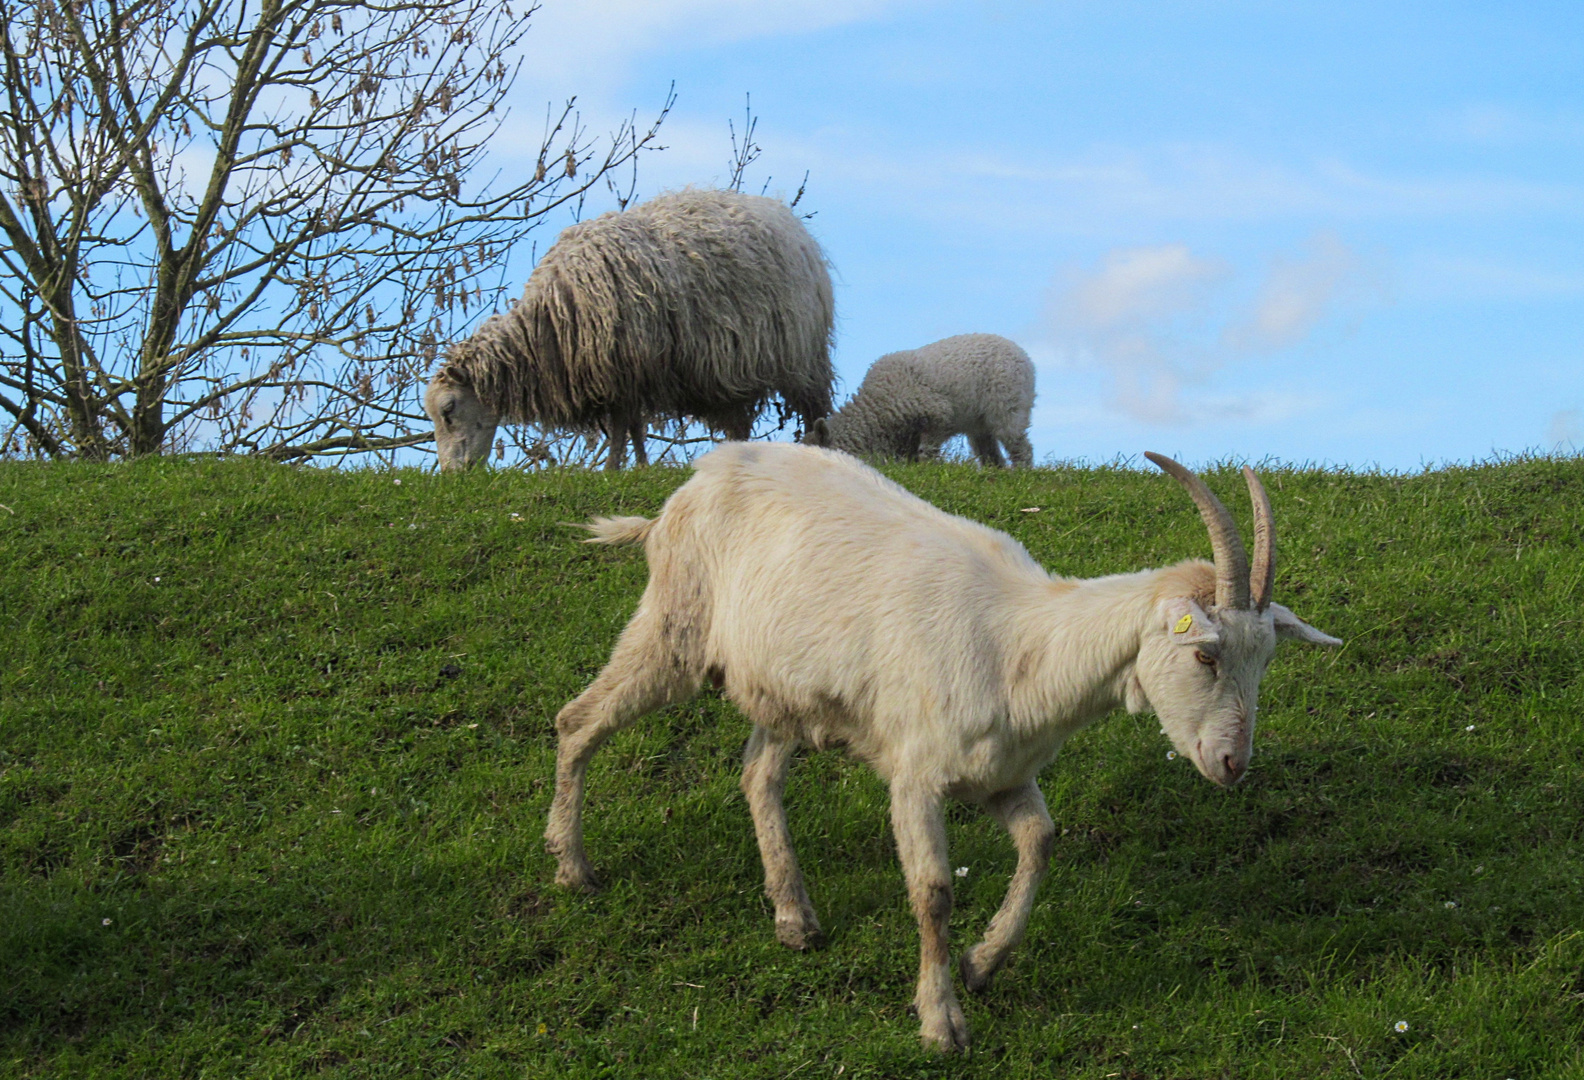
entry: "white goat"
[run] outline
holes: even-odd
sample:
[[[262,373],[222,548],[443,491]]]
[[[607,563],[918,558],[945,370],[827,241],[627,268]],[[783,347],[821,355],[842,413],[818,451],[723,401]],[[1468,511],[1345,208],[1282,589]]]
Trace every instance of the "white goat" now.
[[[1189,489],[1209,529],[1216,560],[1088,580],[1052,577],[1010,536],[942,512],[845,454],[800,445],[747,443],[724,446],[695,461],[696,475],[672,495],[657,518],[594,519],[592,543],[645,542],[651,580],[604,670],[559,713],[556,789],[545,836],[563,886],[596,888],[582,839],[581,808],[588,759],[609,736],[660,706],[687,699],[709,678],[753,721],[742,782],[756,830],[780,942],[800,950],[818,942],[821,934],[791,847],[781,794],[796,746],[845,746],[889,781],[893,830],[923,942],[916,1002],[924,1041],[947,1051],[967,1046],[968,1028],[950,979],[947,931],[953,896],[942,810],[947,797],[982,805],[1009,830],[1019,861],[1006,898],[981,942],[961,955],[961,973],[969,990],[984,988],[1022,936],[1051,852],[1054,829],[1034,777],[1072,733],[1122,704],[1131,712],[1153,707],[1176,748],[1213,782],[1227,787],[1242,777],[1251,754],[1258,685],[1280,637],[1340,645],[1270,600],[1275,568],[1270,504],[1256,476],[1244,469],[1256,512],[1253,572],[1230,514],[1198,477],[1170,459],[1147,455]]]
[[[862,456],[888,456],[911,460],[937,457],[946,439],[964,433],[982,465],[1003,467],[1002,445],[1015,466],[1031,467],[1033,454],[1027,433],[1035,392],[1035,368],[1025,351],[1011,340],[992,334],[966,334],[950,337],[918,348],[886,354],[872,364],[854,396],[837,413],[811,422],[807,442]]]

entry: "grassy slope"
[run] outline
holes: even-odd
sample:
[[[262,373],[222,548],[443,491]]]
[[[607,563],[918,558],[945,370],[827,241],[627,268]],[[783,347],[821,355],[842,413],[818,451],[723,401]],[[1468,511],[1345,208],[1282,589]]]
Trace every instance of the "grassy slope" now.
[[[1526,1077],[1584,1075],[1581,708],[1584,461],[1524,462],[1405,478],[1271,472],[1282,558],[1277,597],[1348,643],[1340,653],[1286,646],[1266,681],[1254,773],[1239,790],[1219,792],[1167,753],[1150,717],[1113,717],[1076,738],[1042,780],[1062,836],[1024,947],[987,995],[967,1002],[976,1048],[965,1063],[920,1052],[907,1012],[917,941],[887,830],[884,791],[868,771],[833,753],[800,760],[788,794],[792,828],[831,945],[805,957],[776,946],[735,766],[746,724],[712,694],[620,735],[591,770],[589,848],[609,887],[594,900],[557,893],[540,839],[554,747],[550,717],[599,668],[646,579],[638,552],[580,547],[560,524],[597,512],[653,512],[684,474],[334,474],[246,463],[1,467],[0,591],[0,1069],[13,1075],[525,1075],[614,1076]],[[1161,476],[1103,470],[986,474],[964,466],[918,467],[894,475],[935,503],[1010,531],[1052,569],[1089,576],[1206,553],[1205,535],[1183,492]],[[953,924],[956,943],[970,942],[998,904],[1014,859],[993,822],[964,809],[950,820],[954,864],[968,866]],[[1230,470],[1210,478],[1242,518],[1245,501]]]

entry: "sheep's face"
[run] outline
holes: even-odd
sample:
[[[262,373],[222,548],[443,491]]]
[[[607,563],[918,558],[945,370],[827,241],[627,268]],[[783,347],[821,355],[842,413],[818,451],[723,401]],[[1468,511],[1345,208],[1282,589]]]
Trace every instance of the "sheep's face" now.
[[[1309,626],[1282,605],[1272,604],[1265,610],[1205,610],[1191,598],[1171,598],[1158,604],[1156,621],[1142,641],[1135,674],[1138,685],[1129,702],[1130,709],[1152,706],[1172,744],[1207,778],[1221,786],[1233,786],[1244,776],[1251,758],[1259,684],[1281,637],[1336,646],[1342,642]]]
[[[425,393],[424,409],[435,425],[436,450],[441,471],[457,471],[465,469],[483,459],[488,453],[499,419],[498,415],[488,409],[470,387],[455,380],[443,372],[432,379]]]

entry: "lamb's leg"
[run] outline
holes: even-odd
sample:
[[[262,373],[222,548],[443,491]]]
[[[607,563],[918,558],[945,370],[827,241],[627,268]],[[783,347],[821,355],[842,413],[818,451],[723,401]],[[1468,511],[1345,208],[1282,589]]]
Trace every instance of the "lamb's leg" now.
[[[1004,467],[1005,463],[994,435],[988,432],[969,433],[968,438],[972,449],[982,464],[992,467]]]
[[[891,785],[891,808],[895,838],[921,940],[920,973],[914,1001],[921,1021],[920,1038],[945,1053],[967,1047],[969,1034],[966,1019],[953,989],[949,959],[948,931],[953,899],[941,795],[927,790],[918,778],[904,773],[894,778]]]
[[[744,753],[744,768],[741,784],[752,816],[764,868],[766,894],[775,906],[776,937],[784,945],[797,951],[821,945],[824,937],[808,896],[793,850],[783,803],[785,779],[798,742],[756,724]]]
[[[982,941],[961,955],[960,967],[966,987],[973,992],[985,988],[1023,937],[1038,888],[1047,872],[1055,831],[1041,792],[1034,781],[998,795],[989,800],[987,808],[1009,832],[1018,854],[1018,864],[1002,906],[993,918]]]
[[[547,850],[558,858],[557,884],[590,892],[599,886],[584,851],[581,816],[586,770],[593,753],[612,735],[658,707],[689,697],[700,684],[672,654],[660,632],[661,618],[642,607],[623,632],[607,664],[584,692],[561,709],[556,719],[558,738],[555,791],[545,834]]]
[[[1015,431],[1004,434],[999,441],[1005,446],[1013,467],[1022,468],[1030,468],[1033,464],[1033,453],[1031,444],[1026,431]]]

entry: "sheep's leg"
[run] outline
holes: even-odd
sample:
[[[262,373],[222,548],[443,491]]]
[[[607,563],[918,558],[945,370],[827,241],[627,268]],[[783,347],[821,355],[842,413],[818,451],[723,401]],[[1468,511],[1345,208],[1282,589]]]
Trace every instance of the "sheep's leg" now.
[[[808,896],[791,843],[783,801],[786,776],[798,741],[775,733],[765,727],[756,725],[744,753],[744,768],[741,783],[752,816],[764,868],[766,894],[775,907],[776,936],[782,944],[797,951],[819,946],[823,941],[822,931]]]
[[[668,649],[660,632],[660,619],[641,608],[622,634],[608,663],[585,691],[561,709],[556,719],[558,734],[555,792],[545,834],[547,850],[558,858],[557,883],[580,891],[592,891],[599,887],[584,850],[581,816],[586,772],[590,758],[609,737],[655,709],[692,695],[700,681],[690,676]]]
[[[891,808],[895,838],[921,940],[920,973],[914,1002],[921,1021],[920,1038],[945,1053],[967,1047],[969,1027],[952,985],[949,957],[949,922],[953,901],[941,794],[923,789],[916,777],[900,773],[891,783]]]
[[[1005,463],[994,435],[987,432],[969,433],[969,441],[972,449],[983,465],[994,467],[1004,467]]]
[[[628,424],[624,417],[607,416],[604,425],[608,443],[608,451],[604,468],[608,471],[619,470],[624,463],[628,429]]]
[[[723,430],[727,440],[732,441],[747,441],[752,433],[753,415],[745,410],[724,424]]]
[[[1035,782],[1031,781],[1023,786],[997,795],[988,802],[987,808],[1009,832],[1018,854],[1018,864],[1002,906],[993,918],[982,941],[961,955],[960,968],[966,987],[973,992],[985,988],[1023,937],[1037,891],[1048,869],[1055,832],[1041,792]]]
[[[1005,447],[1014,467],[1027,468],[1033,467],[1033,453],[1031,444],[1025,430],[1007,433],[1001,437],[1000,441]]]
[[[645,418],[640,414],[630,418],[627,425],[634,454],[636,466],[648,466],[646,441],[648,426]]]

